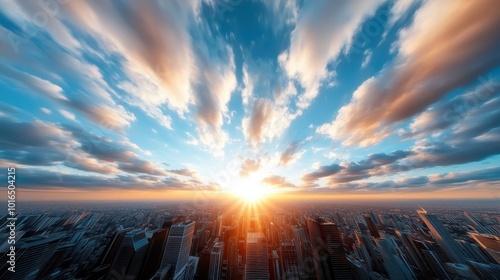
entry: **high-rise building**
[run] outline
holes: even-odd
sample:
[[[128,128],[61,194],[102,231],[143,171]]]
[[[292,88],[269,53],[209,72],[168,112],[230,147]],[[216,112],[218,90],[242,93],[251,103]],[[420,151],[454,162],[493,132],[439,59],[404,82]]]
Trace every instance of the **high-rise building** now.
[[[132,279],[136,278],[139,274],[145,257],[147,252],[148,241],[145,234],[144,230],[136,229],[126,233],[123,239],[112,263],[108,275],[107,279],[112,279],[116,278],[116,275],[124,275]]]
[[[16,259],[15,272],[8,271],[7,267],[11,266],[7,263],[8,257],[6,253],[2,259],[2,267],[0,270],[0,279],[35,279],[38,274],[43,267],[51,258],[61,240],[64,236],[64,234],[57,234],[45,237],[32,237],[20,243],[16,252]]]
[[[460,251],[457,243],[439,219],[435,215],[428,214],[426,210],[422,209],[423,210],[417,210],[418,215],[423,221],[429,229],[431,234],[436,242],[443,250],[447,256],[452,262],[465,264],[466,260]]]
[[[352,279],[353,277],[343,246],[340,232],[336,224],[322,219],[316,219],[308,218],[307,222],[313,253],[315,254],[314,261],[318,280],[327,279]]]
[[[180,278],[183,274],[183,272],[188,262],[191,245],[194,232],[195,225],[195,221],[186,221],[181,223],[175,224],[171,226],[164,252],[160,268],[160,270],[170,264],[173,271],[174,271],[173,275],[174,280]]]
[[[376,226],[372,220],[370,216],[367,215],[363,216],[363,217],[367,225],[370,232],[370,235],[375,238],[380,238],[380,235]]]
[[[410,232],[396,230],[395,232],[403,246],[402,248],[405,252],[405,254],[413,266],[417,268],[420,277],[426,277],[430,275],[430,272],[428,268],[425,263],[425,259],[421,258],[417,250],[414,238],[412,237]]]
[[[299,274],[298,263],[297,259],[296,248],[293,242],[287,241],[280,243],[280,254],[281,268],[283,279],[299,279]]]
[[[424,255],[428,263],[434,272],[436,276],[440,279],[449,280],[451,280],[451,278],[443,266],[443,265],[436,253],[432,251],[423,249],[422,252]]]
[[[149,242],[147,255],[141,274],[141,279],[150,279],[156,272],[160,267],[169,230],[160,228],[151,231],[145,232]]]
[[[222,260],[222,256],[224,244],[223,242],[216,242],[214,245],[210,254],[209,278],[208,279],[212,280],[216,280],[220,279],[221,274]]]
[[[189,256],[187,265],[186,266],[185,271],[184,271],[182,280],[194,280],[198,265],[199,261],[199,257],[191,256]]]
[[[254,280],[269,279],[270,277],[269,270],[268,255],[268,247],[266,239],[262,232],[247,232],[246,249],[246,263],[244,277],[245,280]]]
[[[492,235],[482,234],[470,233],[469,235],[486,251],[497,264],[500,264],[500,238],[496,236]]]
[[[396,251],[396,247],[389,235],[384,235],[382,238],[376,239],[376,243],[383,260],[385,267],[390,279],[396,279],[407,280],[416,279],[416,278],[408,264],[398,255]]]
[[[464,215],[473,225],[476,230],[480,233],[486,234],[490,234],[494,235],[495,233],[495,231],[485,226],[476,218],[466,211],[464,211]]]
[[[226,279],[229,280],[234,280],[238,279],[238,265],[239,267],[238,260],[238,241],[237,237],[230,237],[228,241],[228,245],[224,247],[228,247],[228,265]]]

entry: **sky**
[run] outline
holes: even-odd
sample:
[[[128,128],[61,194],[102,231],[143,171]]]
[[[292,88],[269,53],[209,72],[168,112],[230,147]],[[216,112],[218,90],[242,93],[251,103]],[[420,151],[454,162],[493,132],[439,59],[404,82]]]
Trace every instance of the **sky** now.
[[[327,198],[427,198],[452,199],[500,197],[500,19],[500,2],[495,0],[464,1],[448,0],[436,1],[242,0],[81,1],[0,1],[0,128],[0,166],[15,166],[18,190],[26,200],[120,199],[168,199],[205,197],[226,194]]]

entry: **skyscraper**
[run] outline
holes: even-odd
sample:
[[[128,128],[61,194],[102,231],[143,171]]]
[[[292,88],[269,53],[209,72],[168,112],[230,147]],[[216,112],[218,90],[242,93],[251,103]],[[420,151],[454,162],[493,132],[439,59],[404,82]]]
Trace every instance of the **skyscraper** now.
[[[470,233],[469,235],[486,251],[497,264],[500,264],[500,238],[496,236],[492,235],[482,234]]]
[[[126,233],[122,241],[112,264],[108,275],[108,279],[112,279],[116,278],[116,275],[126,275],[127,277],[134,278],[138,276],[147,252],[148,241],[145,234],[144,230],[138,229]]]
[[[380,238],[380,235],[376,226],[372,220],[370,216],[366,215],[363,216],[363,217],[369,229],[371,236],[373,236],[375,238]]]
[[[420,217],[429,229],[431,234],[434,238],[436,242],[444,251],[447,256],[452,262],[465,264],[466,261],[459,249],[458,245],[451,235],[438,218],[434,215],[428,214],[426,210],[422,209],[423,210],[417,210],[417,212]]]
[[[218,242],[214,244],[214,245],[211,252],[210,257],[209,280],[216,280],[220,279],[221,274],[222,260],[222,256],[224,243],[222,242]]]
[[[318,280],[327,279],[352,279],[353,277],[345,254],[339,229],[336,224],[320,219],[316,219],[308,218],[307,222],[312,247],[316,255],[314,259]]]
[[[415,275],[408,264],[397,254],[395,245],[392,241],[392,238],[388,235],[384,235],[382,238],[376,239],[377,246],[382,257],[384,262],[385,267],[390,279],[405,279],[407,280],[416,279]]]
[[[173,279],[179,279],[183,274],[184,269],[188,262],[191,244],[195,226],[195,221],[186,221],[181,223],[175,224],[171,226],[160,268],[160,270],[170,264],[174,273]]]
[[[283,279],[299,279],[299,272],[297,258],[296,248],[292,241],[286,241],[280,243],[281,270],[282,271]]]
[[[266,239],[263,233],[259,232],[247,232],[246,253],[245,280],[252,280],[269,279],[269,268],[267,252],[268,251],[268,247]]]
[[[160,228],[147,232],[146,233],[149,243],[147,256],[141,274],[141,278],[146,279],[150,279],[160,267],[169,230]]]
[[[64,236],[64,234],[56,234],[46,237],[33,237],[26,240],[27,241],[20,242],[18,249],[16,251],[16,257],[18,258],[16,262],[15,273],[13,273],[7,270],[8,265],[7,261],[8,257],[6,254],[2,259],[2,267],[0,270],[0,279],[34,279],[38,274],[45,263],[50,260],[59,243]]]
[[[238,277],[238,264],[239,266],[238,259],[238,241],[237,237],[230,237],[228,243],[229,244],[225,247],[228,247],[228,266],[226,278],[228,280],[236,280]]]

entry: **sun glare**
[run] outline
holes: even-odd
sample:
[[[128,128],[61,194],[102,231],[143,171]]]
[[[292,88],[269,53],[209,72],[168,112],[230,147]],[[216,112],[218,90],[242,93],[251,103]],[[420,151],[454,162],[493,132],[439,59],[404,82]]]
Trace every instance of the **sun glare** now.
[[[266,187],[260,184],[260,180],[258,180],[254,175],[254,177],[243,179],[237,184],[231,188],[233,193],[248,203],[256,203],[265,198],[269,193],[269,189]]]
[[[265,197],[265,193],[260,186],[256,186],[252,188],[245,186],[244,186],[237,189],[236,194],[242,198],[244,200],[249,203],[253,203],[257,202]]]

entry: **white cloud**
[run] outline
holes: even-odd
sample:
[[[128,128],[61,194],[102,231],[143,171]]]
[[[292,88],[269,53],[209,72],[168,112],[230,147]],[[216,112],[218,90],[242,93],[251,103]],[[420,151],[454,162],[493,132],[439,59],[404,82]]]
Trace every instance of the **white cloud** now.
[[[72,113],[66,110],[61,109],[60,111],[59,109],[59,113],[66,118],[70,120],[75,121],[76,119],[76,118],[75,114]]]
[[[52,113],[51,110],[48,109],[44,107],[43,107],[39,109],[41,110],[40,111],[45,114],[48,115],[50,115]]]
[[[306,1],[300,11],[295,27],[291,35],[291,44],[288,50],[279,55],[279,61],[290,77],[298,80],[306,92],[300,96],[298,104],[299,108],[307,108],[318,93],[321,84],[334,76],[334,71],[328,69],[328,65],[333,62],[344,48],[348,50],[351,44],[352,38],[365,18],[374,14],[381,1],[341,1],[319,0],[317,1]]]

